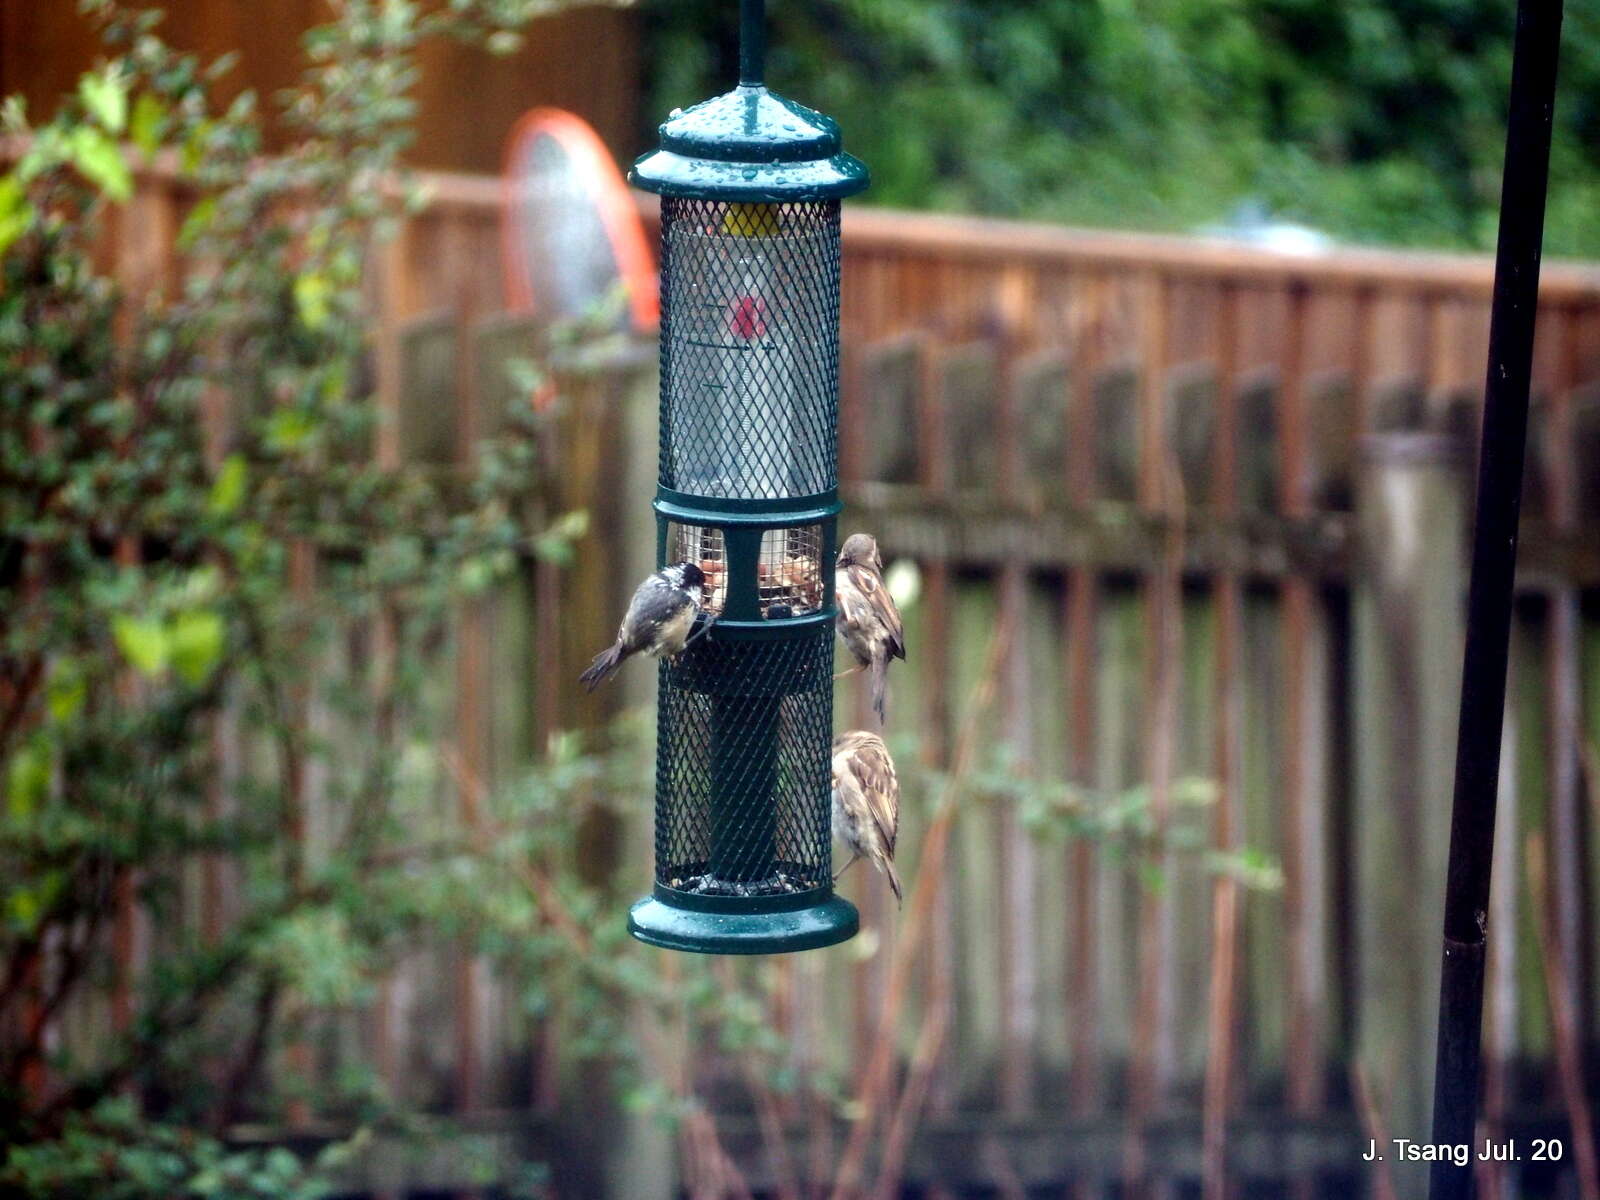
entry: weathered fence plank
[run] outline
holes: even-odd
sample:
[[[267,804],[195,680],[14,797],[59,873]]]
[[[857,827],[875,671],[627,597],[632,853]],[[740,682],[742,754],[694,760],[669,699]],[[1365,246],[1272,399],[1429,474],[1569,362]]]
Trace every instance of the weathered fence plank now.
[[[1431,1105],[1431,1073],[1417,1066],[1431,1062],[1437,1008],[1437,915],[1442,900],[1462,627],[1464,516],[1457,450],[1436,434],[1371,435],[1363,445],[1356,505],[1367,565],[1355,590],[1354,673],[1356,684],[1357,785],[1355,803],[1358,993],[1356,1057],[1381,1099],[1386,1127],[1393,1131],[1427,1129]],[[1422,1196],[1427,1179],[1417,1164],[1389,1164],[1404,1196]]]

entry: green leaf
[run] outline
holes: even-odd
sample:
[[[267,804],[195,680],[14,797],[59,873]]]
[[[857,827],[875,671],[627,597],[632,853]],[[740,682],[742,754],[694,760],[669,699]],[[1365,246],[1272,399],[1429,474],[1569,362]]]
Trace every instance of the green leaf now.
[[[247,466],[243,457],[236,453],[228,456],[218,469],[208,501],[208,510],[212,516],[224,517],[235,513],[244,499],[247,481]]]
[[[232,71],[239,61],[240,55],[239,51],[228,51],[211,62],[206,68],[206,77],[211,80],[219,79]]]
[[[30,884],[18,886],[6,895],[4,909],[13,926],[26,934],[33,932],[47,909],[54,904],[60,895],[65,882],[65,874],[59,870],[47,870],[38,874]]]
[[[70,157],[66,137],[58,127],[50,126],[38,131],[31,145],[18,161],[14,172],[24,184],[31,181]]]
[[[493,572],[489,564],[482,559],[474,557],[466,560],[460,564],[457,573],[457,581],[462,590],[471,595],[481,594],[493,581]]]
[[[585,510],[572,510],[558,516],[545,531],[550,536],[570,540],[576,540],[585,536],[589,528],[589,513]]]
[[[214,123],[210,120],[201,120],[195,124],[184,141],[180,155],[180,165],[184,173],[192,174],[204,160]]]
[[[587,533],[589,526],[589,516],[586,510],[572,510],[556,518],[547,528],[534,538],[533,548],[536,555],[561,564],[569,563],[572,558],[572,543],[580,539]]]
[[[51,762],[48,746],[42,740],[33,740],[22,745],[12,757],[8,766],[6,785],[6,798],[8,814],[15,820],[23,820],[33,813],[48,795],[51,776]]]
[[[25,233],[34,220],[36,212],[27,199],[23,182],[15,174],[0,175],[0,255]]]
[[[99,74],[86,74],[80,79],[79,92],[86,109],[109,132],[114,135],[123,132],[127,119],[127,82],[113,68]]]
[[[116,142],[101,130],[85,125],[73,130],[69,138],[68,151],[73,165],[105,194],[116,202],[126,201],[132,194],[132,175]]]
[[[34,890],[26,887],[19,887],[9,893],[6,899],[6,909],[8,918],[13,926],[25,932],[31,932],[36,924],[41,908],[40,898]]]
[[[266,440],[270,448],[280,451],[292,451],[306,442],[317,430],[319,423],[311,414],[299,409],[285,408],[274,412],[267,422]]]
[[[315,330],[325,325],[331,313],[331,298],[333,294],[333,286],[327,278],[315,272],[305,272],[295,279],[293,289],[297,310],[303,323],[310,329]]]
[[[181,677],[194,686],[204,683],[220,661],[225,641],[225,624],[221,615],[214,610],[198,609],[181,612],[176,616],[166,631],[171,662]]]
[[[1166,875],[1159,864],[1152,862],[1146,861],[1139,864],[1137,873],[1143,886],[1156,895],[1161,895],[1166,892],[1168,880]]]
[[[213,196],[206,196],[197,201],[186,216],[177,236],[177,243],[180,249],[189,249],[198,237],[214,220],[218,207],[217,199]]]
[[[222,1195],[229,1182],[223,1172],[216,1164],[205,1168],[188,1181],[187,1188],[193,1193],[205,1197]]]
[[[159,147],[167,115],[166,105],[153,94],[146,92],[140,94],[134,103],[129,131],[131,140],[147,157],[153,155]]]
[[[67,723],[82,709],[87,693],[86,681],[80,671],[69,663],[61,663],[53,670],[46,689],[47,708],[52,719],[59,724]]]
[[[331,404],[339,401],[346,393],[348,385],[348,373],[343,363],[330,364],[326,370],[319,388],[321,398]]]
[[[112,618],[112,630],[115,641],[125,658],[135,669],[148,676],[159,675],[169,663],[171,652],[165,627],[157,620],[135,617],[125,614],[118,614]]]

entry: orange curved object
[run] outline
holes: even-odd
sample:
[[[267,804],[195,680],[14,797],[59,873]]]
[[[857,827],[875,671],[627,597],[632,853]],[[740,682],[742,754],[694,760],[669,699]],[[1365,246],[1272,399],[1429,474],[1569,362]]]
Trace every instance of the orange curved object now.
[[[518,239],[515,190],[521,181],[513,173],[520,149],[534,137],[546,136],[556,141],[568,157],[600,221],[626,293],[631,324],[639,332],[652,331],[659,326],[659,283],[655,259],[648,245],[638,213],[622,175],[602,141],[590,125],[574,113],[544,106],[530,111],[517,120],[507,140],[502,173],[502,241],[506,296],[513,311],[535,311],[539,301]]]

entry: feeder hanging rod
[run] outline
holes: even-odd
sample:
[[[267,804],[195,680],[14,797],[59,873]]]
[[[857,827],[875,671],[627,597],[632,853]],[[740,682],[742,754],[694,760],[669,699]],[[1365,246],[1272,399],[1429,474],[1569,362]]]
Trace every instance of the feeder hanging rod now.
[[[754,87],[763,85],[765,46],[765,0],[741,0],[740,21],[740,59],[739,82],[741,86]]]

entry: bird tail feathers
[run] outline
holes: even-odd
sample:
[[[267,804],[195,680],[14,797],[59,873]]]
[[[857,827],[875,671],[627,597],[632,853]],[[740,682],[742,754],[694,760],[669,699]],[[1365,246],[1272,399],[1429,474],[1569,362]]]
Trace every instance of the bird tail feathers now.
[[[871,689],[873,706],[878,716],[880,727],[886,720],[886,700],[888,661],[887,655],[874,655],[871,665]]]
[[[624,657],[621,639],[595,657],[590,667],[583,672],[578,680],[591,692],[602,682],[618,669]]]
[[[879,859],[891,889],[896,897],[897,905],[903,907],[903,896],[902,885],[892,860],[885,856]]]

